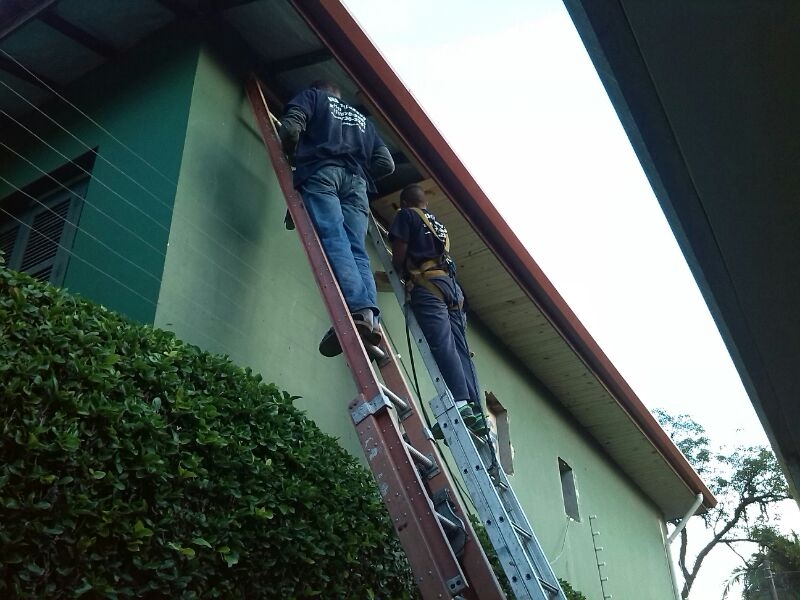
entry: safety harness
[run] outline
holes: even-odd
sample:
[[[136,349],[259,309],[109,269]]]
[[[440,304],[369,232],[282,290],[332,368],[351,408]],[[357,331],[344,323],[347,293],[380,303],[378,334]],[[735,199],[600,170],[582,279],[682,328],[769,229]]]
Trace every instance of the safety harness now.
[[[445,302],[444,293],[429,279],[434,277],[451,276],[451,272],[441,267],[449,260],[450,236],[445,232],[444,248],[442,255],[437,259],[424,260],[421,264],[414,266],[407,262],[406,269],[410,277],[411,287],[418,285],[425,288],[441,300]],[[433,236],[441,241],[430,220],[422,209],[415,207],[408,207],[417,214]],[[463,300],[456,303],[447,305],[448,310],[462,310]],[[406,290],[410,293],[410,287]]]

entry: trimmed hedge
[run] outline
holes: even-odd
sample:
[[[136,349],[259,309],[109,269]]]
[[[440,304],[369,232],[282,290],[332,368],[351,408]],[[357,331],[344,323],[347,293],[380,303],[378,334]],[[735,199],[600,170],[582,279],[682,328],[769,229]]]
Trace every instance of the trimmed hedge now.
[[[409,598],[415,595],[409,570],[370,474],[291,404],[294,398],[227,360],[181,342],[170,333],[131,323],[112,312],[0,266],[0,422],[3,428],[0,456],[0,598],[276,598]]]

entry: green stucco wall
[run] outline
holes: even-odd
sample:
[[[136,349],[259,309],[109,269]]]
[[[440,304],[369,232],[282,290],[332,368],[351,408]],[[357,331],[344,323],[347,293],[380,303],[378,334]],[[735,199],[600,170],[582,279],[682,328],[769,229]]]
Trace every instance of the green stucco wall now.
[[[285,206],[244,93],[243,83],[237,79],[207,50],[200,55],[190,112],[162,286],[154,324],[176,331],[180,336],[203,347],[229,354],[237,364],[247,365],[301,398],[296,404],[309,410],[316,421],[339,437],[346,448],[355,453],[361,451],[344,407],[354,395],[348,372],[341,361],[324,361],[316,352],[317,341],[328,327],[323,306],[295,233],[283,229]]]
[[[552,560],[559,557],[553,566],[558,573],[590,598],[602,598],[591,531],[599,532],[595,541],[604,550],[597,555],[604,563],[605,593],[617,598],[674,600],[673,587],[657,509],[605,455],[602,450],[552,397],[548,391],[537,385],[526,371],[507,355],[493,337],[474,325],[469,333],[483,389],[492,391],[508,411],[512,440],[515,452],[515,474],[509,478],[521,502],[526,508],[546,555]],[[566,518],[562,497],[558,461],[559,457],[572,467],[579,499],[580,523]],[[589,516],[596,516],[591,527]]]
[[[244,94],[243,84],[212,51],[202,50],[199,57],[165,265],[155,324],[207,349],[229,354],[235,362],[252,368],[301,398],[297,402],[323,429],[339,438],[343,446],[358,456],[362,455],[346,407],[355,390],[343,360],[321,358],[315,347],[329,324],[296,234],[283,227],[285,206]],[[616,598],[670,600],[674,598],[657,509],[614,465],[549,394],[476,322],[469,330],[483,389],[492,390],[508,411],[516,454],[513,484],[556,571],[592,600],[602,597],[588,516],[596,515],[608,580],[606,591]],[[557,461],[560,456],[573,468],[579,492],[581,522],[568,521],[564,512]],[[403,316],[391,294],[380,294],[386,329],[405,357]],[[427,398],[433,394],[429,381],[421,383]]]
[[[23,122],[53,148],[14,125],[4,129],[3,141],[47,173],[97,147],[98,153],[81,213],[64,284],[68,288],[142,322],[152,323],[155,313],[178,173],[197,58],[197,43],[187,31],[171,30],[80,79],[64,93],[68,99],[128,147],[123,147],[92,122],[59,100],[50,101],[41,108],[70,133],[65,131],[32,109]],[[0,173],[18,187],[23,187],[45,175],[0,146]],[[13,190],[0,182],[0,199]],[[158,169],[160,175],[133,154],[138,154]]]

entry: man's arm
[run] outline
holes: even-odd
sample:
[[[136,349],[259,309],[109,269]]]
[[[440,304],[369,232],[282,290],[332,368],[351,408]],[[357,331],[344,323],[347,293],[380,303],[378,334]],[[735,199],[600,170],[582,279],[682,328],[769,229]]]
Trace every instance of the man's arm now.
[[[392,264],[396,272],[401,279],[405,279],[405,266],[408,247],[408,243],[397,238],[392,239]]]
[[[370,173],[374,180],[378,180],[393,173],[395,169],[395,165],[392,157],[388,149],[385,145],[379,145],[374,150],[370,162]]]
[[[297,106],[291,106],[281,120],[281,126],[279,130],[279,135],[283,149],[286,155],[291,158],[294,156],[300,135],[306,129],[307,117],[305,113]]]

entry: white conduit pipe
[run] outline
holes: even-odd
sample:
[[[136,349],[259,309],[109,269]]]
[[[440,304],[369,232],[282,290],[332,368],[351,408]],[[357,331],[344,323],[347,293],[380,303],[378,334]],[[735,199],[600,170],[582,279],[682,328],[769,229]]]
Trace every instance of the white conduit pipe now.
[[[694,502],[681,521],[670,535],[668,539],[670,545],[685,527],[689,519],[693,516],[703,500],[703,494],[698,493]]]

